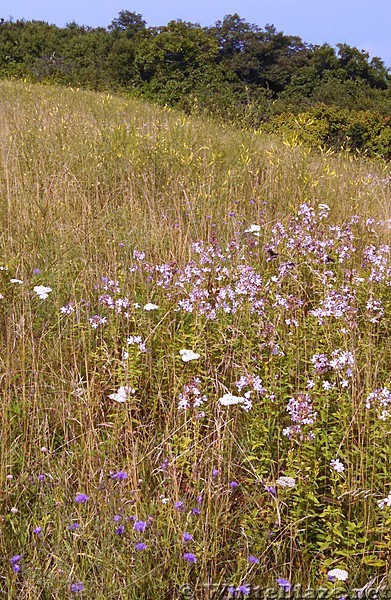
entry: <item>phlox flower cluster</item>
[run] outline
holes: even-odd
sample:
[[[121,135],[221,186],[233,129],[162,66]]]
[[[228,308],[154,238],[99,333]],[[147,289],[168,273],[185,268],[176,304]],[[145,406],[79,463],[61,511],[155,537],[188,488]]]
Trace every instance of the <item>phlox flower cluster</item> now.
[[[336,349],[332,351],[331,355],[327,355],[323,353],[313,355],[311,359],[314,371],[318,376],[322,376],[326,374],[337,374],[343,388],[348,387],[349,381],[353,376],[353,370],[355,363],[355,359],[352,352],[340,349]],[[328,381],[323,381],[323,389],[327,390],[335,386]]]
[[[261,378],[259,376],[243,375],[236,383],[237,390],[240,394],[245,387],[249,387],[253,391],[257,392],[263,396],[266,392],[263,386]]]
[[[380,419],[385,420],[391,416],[391,391],[386,387],[380,389],[376,389],[367,396],[366,401],[366,408],[369,409],[373,407],[377,409],[378,412],[380,412]]]
[[[178,409],[182,410],[186,410],[190,408],[200,408],[208,399],[206,395],[202,394],[201,387],[201,382],[199,378],[193,377],[191,381],[184,386],[183,392],[180,393],[178,397],[179,398]],[[198,416],[204,416],[200,412]]]
[[[146,347],[144,342],[141,336],[139,335],[132,335],[134,336],[129,336],[127,339],[127,344],[130,345],[137,345],[139,349],[140,352],[146,352]]]
[[[287,411],[290,415],[293,424],[283,430],[283,434],[291,439],[295,439],[301,441],[314,439],[315,436],[312,430],[308,430],[308,427],[315,423],[317,415],[312,406],[312,401],[310,395],[306,393],[300,393],[295,398],[291,398],[288,402]]]
[[[368,282],[385,283],[389,286],[391,284],[391,257],[390,248],[387,244],[383,244],[378,247],[371,245],[366,246],[363,252],[363,264],[371,269],[368,278]]]

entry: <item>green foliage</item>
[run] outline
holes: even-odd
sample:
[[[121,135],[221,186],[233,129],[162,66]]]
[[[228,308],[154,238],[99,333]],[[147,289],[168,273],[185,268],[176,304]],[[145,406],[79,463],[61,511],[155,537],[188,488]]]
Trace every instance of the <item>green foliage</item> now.
[[[340,129],[341,142],[346,148],[366,150],[372,155],[388,157],[388,131],[377,132],[378,114],[387,116],[390,111],[390,76],[384,63],[378,56],[370,60],[368,53],[346,44],[338,44],[337,51],[329,45],[309,46],[299,36],[286,35],[270,24],[263,28],[247,22],[237,14],[229,15],[209,28],[178,20],[161,27],[148,27],[140,14],[123,9],[107,28],[93,28],[70,23],[64,29],[39,21],[0,21],[0,77],[26,78],[33,81],[50,82],[98,90],[112,90],[141,95],[160,104],[200,115],[209,114],[220,120],[232,122],[246,128],[255,128],[272,120],[271,129],[279,131],[274,117],[283,113],[303,113],[321,103],[337,110],[368,111],[374,114],[355,124],[355,114],[350,115],[351,127]],[[309,130],[307,138],[317,143],[326,143],[329,136],[332,147],[340,142],[332,133],[318,136]],[[368,140],[367,124],[376,120],[376,133]]]
[[[282,134],[288,143],[307,144],[323,148],[332,148],[336,150],[343,148],[353,151],[358,150],[372,157],[381,157],[391,159],[391,127],[389,118],[377,113],[366,111],[351,111],[324,104],[320,104],[300,114],[289,113],[282,113],[272,118],[270,122],[262,126],[263,131]]]

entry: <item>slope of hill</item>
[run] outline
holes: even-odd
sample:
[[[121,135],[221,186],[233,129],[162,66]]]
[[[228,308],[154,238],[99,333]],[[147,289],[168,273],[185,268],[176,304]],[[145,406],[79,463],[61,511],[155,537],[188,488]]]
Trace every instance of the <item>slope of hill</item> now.
[[[0,523],[1,587],[9,598],[62,598],[78,593],[87,598],[211,598],[213,590],[236,598],[266,586],[311,585],[341,595],[371,582],[372,587],[387,586],[390,559],[389,522],[391,452],[389,446],[391,280],[389,170],[383,163],[295,146],[263,133],[250,133],[133,100],[82,91],[2,81],[0,85],[1,344]]]

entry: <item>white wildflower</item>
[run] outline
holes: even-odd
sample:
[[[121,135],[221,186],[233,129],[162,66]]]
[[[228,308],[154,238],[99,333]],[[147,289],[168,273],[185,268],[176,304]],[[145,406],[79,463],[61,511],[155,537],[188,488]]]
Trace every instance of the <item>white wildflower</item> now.
[[[119,403],[123,403],[126,402],[129,396],[130,395],[135,393],[135,391],[133,388],[122,386],[116,391],[118,392],[109,395],[109,398],[114,400]]]
[[[343,569],[336,568],[331,570],[330,570],[327,575],[329,580],[333,580],[332,581],[336,580],[341,581],[345,581],[348,577],[348,573],[347,571]]]
[[[276,480],[276,484],[283,488],[293,488],[296,486],[296,482],[295,478],[290,477],[286,476],[282,476]]]
[[[47,298],[50,292],[52,292],[52,289],[49,287],[41,285],[33,287],[33,291],[38,295],[39,298],[43,300]]]
[[[23,280],[17,279],[15,278],[11,278],[10,281],[12,283],[23,284]]]
[[[152,303],[148,303],[142,308],[146,311],[150,311],[158,309],[160,307],[157,305]]]
[[[330,465],[330,467],[339,473],[343,472],[345,470],[345,466],[338,458],[336,459],[331,460]]]
[[[244,233],[253,233],[256,237],[260,237],[261,226],[256,224],[251,224],[249,228],[244,231]]]
[[[183,349],[179,351],[179,353],[183,362],[188,362],[192,360],[196,360],[200,358],[200,354],[196,353],[191,350],[185,349]]]

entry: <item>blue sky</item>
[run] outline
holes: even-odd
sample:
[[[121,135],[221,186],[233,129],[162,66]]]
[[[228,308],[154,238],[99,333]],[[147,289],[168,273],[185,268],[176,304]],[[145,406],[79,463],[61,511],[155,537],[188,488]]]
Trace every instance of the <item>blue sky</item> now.
[[[391,0],[215,0],[163,0],[159,1],[151,0],[78,0],[0,0],[0,16],[8,20],[9,17],[42,20],[62,26],[71,21],[92,26],[107,26],[121,9],[141,13],[149,26],[165,25],[169,20],[178,19],[209,25],[229,14],[236,12],[248,21],[262,27],[268,23],[288,34],[301,36],[305,42],[317,44],[327,42],[333,45],[339,42],[344,42],[368,51],[371,56],[378,55],[391,67]]]

